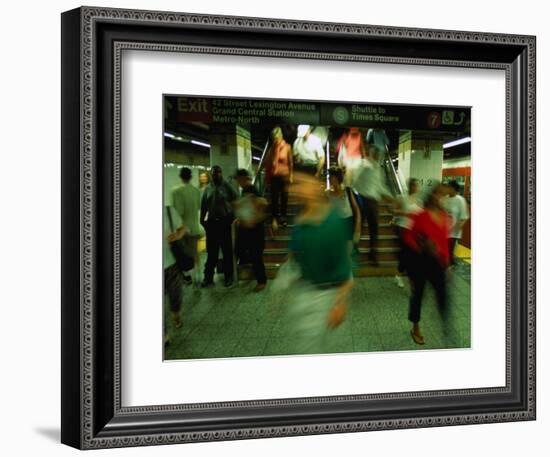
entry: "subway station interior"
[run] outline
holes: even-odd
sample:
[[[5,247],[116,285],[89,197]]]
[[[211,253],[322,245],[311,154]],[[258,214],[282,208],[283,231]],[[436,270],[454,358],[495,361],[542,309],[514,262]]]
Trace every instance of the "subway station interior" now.
[[[463,349],[471,347],[470,267],[471,263],[470,206],[472,198],[470,112],[469,107],[456,107],[310,102],[166,96],[164,102],[164,236],[175,230],[173,221],[165,215],[175,213],[174,190],[183,185],[199,189],[202,206],[212,184],[212,167],[220,167],[223,181],[233,188],[238,199],[242,193],[237,170],[267,203],[261,223],[263,236],[261,257],[265,268],[265,287],[259,287],[254,267],[235,252],[238,229],[231,230],[233,281],[227,280],[220,250],[211,284],[205,284],[205,265],[208,260],[206,232],[197,237],[198,262],[188,271],[182,271],[180,302],[176,310],[169,302],[173,299],[166,290],[164,308],[165,360],[197,359],[412,350]],[[294,170],[298,174],[297,145],[306,136],[322,146],[322,157],[314,176],[326,193],[334,183],[330,177],[342,170],[342,188],[350,188],[360,214],[360,229],[350,254],[352,285],[347,296],[345,315],[331,328],[323,332],[322,343],[304,344],[303,323],[308,317],[296,318],[297,296],[311,297],[293,293],[293,285],[282,291],[277,278],[290,257],[293,234],[304,205],[290,183],[285,215],[275,214],[268,164],[274,141],[274,131],[278,131],[294,157]],[[419,201],[428,200],[436,187],[444,189],[441,206],[455,193],[464,201],[467,208],[450,255],[450,264],[444,269],[446,304],[442,313],[437,287],[431,287],[429,276],[422,298],[421,335],[410,316],[415,277],[400,266],[403,243],[395,223],[401,212],[399,203],[408,197],[413,180]],[[374,234],[372,219],[366,218],[353,182],[351,148],[358,148],[373,162],[383,190],[375,208],[376,227]],[[164,242],[165,269],[170,264],[169,243]],[[191,171],[189,182],[182,183],[181,172],[185,168]],[[417,267],[414,259],[409,261],[409,270]],[[324,319],[324,315],[311,317],[312,321]],[[354,144],[348,141],[352,134],[357,140]],[[455,220],[449,211],[449,221]]]

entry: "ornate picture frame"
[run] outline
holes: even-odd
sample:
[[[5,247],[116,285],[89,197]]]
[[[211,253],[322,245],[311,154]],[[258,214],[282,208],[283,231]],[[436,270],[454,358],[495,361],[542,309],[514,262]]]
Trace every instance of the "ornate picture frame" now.
[[[535,37],[527,36],[254,18],[83,7],[62,14],[62,443],[84,449],[362,431],[527,420],[535,420],[535,45]],[[386,63],[504,70],[506,79],[506,385],[502,387],[282,399],[131,407],[121,405],[121,195],[120,127],[121,51],[138,50]]]

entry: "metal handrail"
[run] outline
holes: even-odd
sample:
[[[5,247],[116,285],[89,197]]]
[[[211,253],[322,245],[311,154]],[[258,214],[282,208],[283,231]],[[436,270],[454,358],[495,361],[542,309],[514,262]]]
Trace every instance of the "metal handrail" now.
[[[268,149],[269,144],[269,140],[268,138],[264,147],[260,161],[258,165],[258,168],[253,178],[252,183],[255,184],[259,174],[260,174],[265,157]]]
[[[325,165],[326,173],[326,189],[329,189],[330,187],[329,171],[331,166],[330,159],[330,143],[327,137],[326,145],[326,149],[325,153],[326,155]]]
[[[388,150],[388,152],[386,162],[386,169],[390,168],[389,169],[390,175],[394,182],[394,185],[396,190],[400,196],[404,196],[404,190],[394,165],[393,163],[393,159],[391,155]],[[389,162],[389,166],[387,165]]]

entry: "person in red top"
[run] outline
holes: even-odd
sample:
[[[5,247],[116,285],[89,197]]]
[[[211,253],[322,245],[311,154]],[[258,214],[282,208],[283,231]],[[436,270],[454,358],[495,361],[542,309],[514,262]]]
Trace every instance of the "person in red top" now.
[[[366,150],[361,131],[356,127],[352,127],[342,135],[338,141],[336,149],[338,152],[338,157],[337,159],[339,167],[348,169],[356,168],[364,155],[366,154]]]
[[[419,324],[421,313],[422,298],[426,282],[430,282],[435,289],[437,302],[440,312],[445,316],[447,301],[446,269],[449,264],[448,235],[451,225],[451,220],[442,206],[441,200],[447,193],[447,187],[442,184],[435,184],[431,190],[424,205],[424,210],[413,216],[411,229],[404,236],[404,240],[416,255],[416,259],[412,264],[409,274],[412,283],[409,310],[409,319],[413,324],[411,335],[416,344],[424,344],[424,338],[421,333]]]
[[[281,127],[276,126],[271,133],[272,143],[267,153],[265,166],[266,168],[266,180],[270,188],[273,220],[271,224],[276,231],[278,224],[286,226],[286,217],[288,198],[288,189],[289,183],[292,183],[293,171],[293,163],[292,150],[289,144],[284,140]]]

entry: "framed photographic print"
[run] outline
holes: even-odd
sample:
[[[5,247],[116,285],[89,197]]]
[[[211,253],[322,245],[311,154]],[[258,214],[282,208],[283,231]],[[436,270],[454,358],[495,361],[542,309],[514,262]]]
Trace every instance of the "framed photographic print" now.
[[[62,443],[85,449],[527,420],[535,419],[535,37],[527,36],[82,7],[62,14]]]

